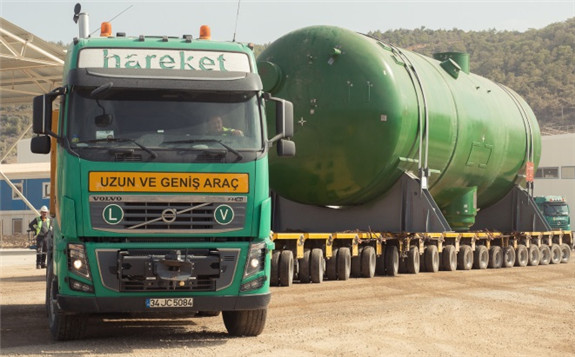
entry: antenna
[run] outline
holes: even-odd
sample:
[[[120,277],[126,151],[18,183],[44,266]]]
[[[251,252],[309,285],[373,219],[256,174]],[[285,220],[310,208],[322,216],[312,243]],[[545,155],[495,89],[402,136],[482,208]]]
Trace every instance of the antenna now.
[[[134,6],[132,5],[131,5],[119,13],[107,22],[111,22],[118,17],[127,11]],[[101,29],[97,28],[96,30],[91,33],[90,32],[90,36],[95,33],[99,31]]]
[[[237,9],[236,19],[234,33],[232,42],[235,42],[237,30],[237,27],[239,18],[240,6],[241,0],[238,0],[238,4]]]

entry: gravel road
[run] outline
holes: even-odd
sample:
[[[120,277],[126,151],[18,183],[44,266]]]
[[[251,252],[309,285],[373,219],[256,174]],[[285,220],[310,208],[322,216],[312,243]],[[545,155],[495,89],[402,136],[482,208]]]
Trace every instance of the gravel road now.
[[[44,270],[35,270],[31,253],[9,254],[4,249],[0,254],[1,329],[0,340],[0,354],[10,356],[187,356],[191,355],[214,356],[424,356],[575,356],[575,263],[574,254],[568,264],[506,269],[425,273],[368,279],[354,279],[344,282],[325,281],[321,284],[296,284],[290,288],[272,287],[272,302],[268,312],[267,326],[262,335],[252,338],[228,338],[220,317],[156,319],[147,319],[130,316],[91,319],[86,339],[81,341],[53,342],[50,337],[44,307]]]

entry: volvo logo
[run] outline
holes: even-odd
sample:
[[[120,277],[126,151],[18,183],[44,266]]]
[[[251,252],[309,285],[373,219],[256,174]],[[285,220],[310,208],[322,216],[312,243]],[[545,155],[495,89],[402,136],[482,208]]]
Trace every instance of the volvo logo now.
[[[162,211],[161,216],[162,221],[166,223],[171,223],[175,221],[177,216],[177,212],[176,209],[170,208],[169,208]]]

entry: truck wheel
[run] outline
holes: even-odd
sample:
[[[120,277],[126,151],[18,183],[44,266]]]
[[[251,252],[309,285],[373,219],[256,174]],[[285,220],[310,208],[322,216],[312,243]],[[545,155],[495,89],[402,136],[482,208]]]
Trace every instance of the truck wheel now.
[[[432,244],[431,244],[426,247],[424,254],[424,260],[425,270],[428,272],[432,272],[434,273],[438,271],[440,263],[438,249],[436,245]]]
[[[512,246],[508,246],[503,249],[503,262],[502,266],[506,268],[510,268],[514,266],[516,261],[516,254],[515,250]]]
[[[517,246],[516,255],[516,260],[515,265],[520,267],[524,267],[527,266],[529,259],[528,260],[529,254],[527,253],[529,253],[525,245],[521,244]]]
[[[339,280],[348,280],[350,276],[351,270],[351,253],[349,247],[343,247],[339,249],[337,257],[337,276]]]
[[[381,254],[381,255],[376,257],[376,265],[375,274],[379,276],[384,276],[385,274],[385,251],[386,247],[382,245]]]
[[[358,255],[356,256],[352,256],[351,259],[351,277],[355,278],[359,278],[361,275],[361,258],[363,250],[363,247],[359,247],[358,250]]]
[[[222,312],[224,324],[229,334],[233,336],[258,336],[263,330],[265,326],[267,311],[267,309],[259,309],[257,310],[224,311]]]
[[[310,263],[310,267],[311,283],[319,283],[323,282],[323,278],[325,271],[325,263],[322,249],[318,248],[314,248],[311,252]]]
[[[53,271],[53,267],[50,265],[47,270],[47,294],[48,300],[46,301],[49,313],[49,327],[53,338],[59,341],[79,339],[83,338],[87,327],[87,316],[83,316],[78,314],[65,314],[60,308],[57,303],[58,287],[58,283]]]
[[[300,283],[309,283],[310,281],[310,259],[311,251],[309,250],[305,250],[304,255],[302,259],[299,259],[299,279]]]
[[[492,246],[489,252],[489,260],[488,267],[492,269],[497,269],[501,268],[502,264],[503,257],[502,254],[502,250],[500,246]]]
[[[332,280],[337,280],[337,262],[338,248],[333,248],[332,250],[332,254],[331,258],[327,259],[326,264],[326,275],[327,279]]]
[[[270,281],[270,285],[273,286],[278,286],[279,284],[279,263],[281,252],[280,250],[274,250],[272,254],[271,262]]]
[[[386,247],[385,252],[385,274],[388,276],[397,276],[399,272],[399,255],[397,247],[392,245]]]
[[[294,262],[293,255],[292,251],[288,250],[282,250],[279,263],[279,285],[288,287],[292,285],[293,281],[294,271]]]
[[[420,257],[419,250],[417,246],[411,246],[408,252],[407,260],[406,262],[407,264],[406,269],[407,267],[407,272],[411,274],[418,274],[420,269]]]
[[[538,247],[532,244],[528,249],[528,265],[532,266],[536,266],[539,264],[540,256],[540,252]]]
[[[551,264],[559,264],[561,261],[562,254],[561,249],[561,247],[557,244],[553,243],[551,247],[551,261],[550,259]]]
[[[468,245],[461,245],[458,254],[458,269],[461,270],[469,270],[472,268],[473,264],[473,260],[474,256],[470,246]]]
[[[478,245],[480,246],[476,246],[476,251],[475,249],[474,255],[473,268],[476,269],[486,269],[488,265],[489,259],[489,253],[487,247],[486,247],[482,245]]]
[[[561,247],[561,253],[562,251],[561,258],[561,263],[566,263],[569,261],[571,252],[571,249],[568,244],[563,243],[560,247]]]
[[[361,276],[367,278],[372,278],[375,276],[376,262],[376,257],[375,250],[373,246],[366,246],[363,250],[361,256]]]
[[[542,244],[539,249],[540,253],[540,256],[539,265],[548,265],[550,262],[551,258],[551,254],[549,246],[545,244]]]
[[[441,269],[445,271],[455,271],[457,268],[457,254],[455,248],[455,246],[451,245],[446,245],[445,247],[444,245],[441,255]]]

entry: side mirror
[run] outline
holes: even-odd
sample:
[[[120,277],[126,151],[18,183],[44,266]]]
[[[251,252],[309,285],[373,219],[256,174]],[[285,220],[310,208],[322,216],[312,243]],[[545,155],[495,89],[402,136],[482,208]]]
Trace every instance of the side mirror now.
[[[293,137],[294,133],[293,116],[293,104],[288,101],[279,99],[281,100],[276,101],[276,128],[277,134],[283,134],[283,137]]]
[[[32,153],[41,154],[47,154],[50,152],[51,146],[51,140],[49,136],[36,136],[38,137],[33,137],[31,140],[30,146],[31,150]]]
[[[280,139],[278,143],[277,144],[277,152],[278,156],[291,157],[295,156],[296,152],[296,147],[295,142],[294,142],[290,140]]]
[[[52,103],[61,93],[62,88],[59,88],[54,91],[47,94],[35,97],[33,101],[33,132],[37,134],[47,134],[51,133],[52,117]]]

